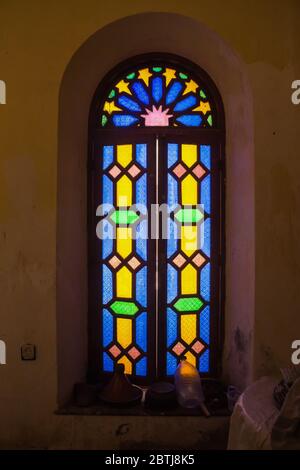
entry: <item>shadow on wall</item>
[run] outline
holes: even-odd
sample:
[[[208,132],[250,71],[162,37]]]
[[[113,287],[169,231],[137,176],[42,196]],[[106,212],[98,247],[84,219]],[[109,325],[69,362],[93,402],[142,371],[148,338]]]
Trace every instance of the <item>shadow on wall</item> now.
[[[57,243],[57,322],[58,354],[58,402],[62,405],[70,396],[74,382],[83,381],[87,373],[88,339],[87,234],[87,172],[88,120],[90,106],[95,90],[105,74],[120,62],[138,54],[153,52],[168,52],[182,56],[196,63],[209,74],[218,87],[224,103],[226,123],[226,165],[227,169],[226,186],[226,289],[224,358],[223,363],[224,378],[242,388],[251,380],[252,368],[252,336],[254,317],[254,179],[252,98],[245,65],[225,42],[222,38],[194,19],[171,13],[149,13],[126,17],[110,24],[95,33],[79,48],[71,59],[62,78],[59,101]],[[246,338],[247,347],[239,348],[245,341],[238,338]],[[124,36],[127,41],[120,41]]]

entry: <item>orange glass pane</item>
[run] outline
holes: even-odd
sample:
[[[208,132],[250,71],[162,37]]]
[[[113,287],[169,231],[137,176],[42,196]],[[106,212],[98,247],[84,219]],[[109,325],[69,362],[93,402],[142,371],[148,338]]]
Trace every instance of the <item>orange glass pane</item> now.
[[[129,375],[132,374],[132,364],[130,360],[125,356],[121,356],[123,357],[117,361],[119,362],[117,363],[124,364],[125,369],[125,373]]]

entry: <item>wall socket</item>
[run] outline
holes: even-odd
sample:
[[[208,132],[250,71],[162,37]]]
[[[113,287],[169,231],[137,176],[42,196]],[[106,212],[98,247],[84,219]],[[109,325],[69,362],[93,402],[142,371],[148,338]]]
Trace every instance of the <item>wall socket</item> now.
[[[32,344],[28,343],[21,346],[21,359],[25,361],[31,361],[36,360],[36,346]]]

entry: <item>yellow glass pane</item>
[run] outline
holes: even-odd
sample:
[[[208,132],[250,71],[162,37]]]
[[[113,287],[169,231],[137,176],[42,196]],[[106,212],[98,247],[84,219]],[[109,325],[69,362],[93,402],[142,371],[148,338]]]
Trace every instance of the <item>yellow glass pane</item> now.
[[[182,154],[182,158],[183,162],[188,166],[186,167],[191,167],[197,160],[197,145],[191,144],[182,144],[181,149]]]
[[[144,69],[141,69],[139,72],[138,80],[139,79],[140,79],[144,81],[148,88],[149,84],[149,79],[152,75],[152,73],[150,73],[148,68]]]
[[[126,176],[128,175],[124,175],[118,180],[117,185],[117,206],[120,207],[130,207],[132,204],[132,183],[128,177]]]
[[[181,294],[183,295],[196,294],[197,292],[197,270],[190,264],[189,264],[184,268],[182,269],[181,274]]]
[[[131,319],[123,318],[117,318],[117,340],[120,345],[125,349],[132,343],[132,321]]]
[[[131,92],[129,88],[129,83],[127,83],[123,80],[122,80],[115,86],[118,88],[119,92],[120,93],[124,92],[130,94],[131,96]]]
[[[132,145],[130,144],[127,144],[123,145],[117,145],[117,160],[119,164],[125,168],[126,168],[131,161],[132,159]]]
[[[166,78],[166,85],[167,87],[172,79],[176,79],[176,70],[168,68],[166,68],[164,73],[163,74]]]
[[[125,356],[122,356],[118,361],[118,363],[124,364],[125,368],[125,373],[130,375],[131,373],[132,375],[132,364],[129,359]]]
[[[132,274],[126,266],[124,266],[117,272],[116,277],[116,289],[117,297],[131,298],[132,296]]]
[[[109,112],[107,113],[111,114],[116,111],[122,111],[122,109],[118,108],[115,104],[114,102],[108,102],[106,101],[104,105],[104,111]]]
[[[192,226],[185,225],[181,226],[181,248],[182,250],[187,256],[191,256],[198,248],[198,233],[197,226]]]
[[[186,359],[188,362],[194,366],[196,366],[196,358],[189,350],[186,354],[185,352]]]
[[[188,344],[190,344],[196,337],[196,331],[197,327],[196,320],[196,314],[189,314],[187,315],[181,315],[181,328],[180,326],[181,332],[181,338]]]
[[[198,202],[198,183],[190,174],[183,179],[181,183],[182,199],[182,205],[196,205]]]
[[[211,108],[209,102],[203,102],[201,101],[199,106],[193,109],[193,111],[199,111],[203,113],[204,115],[209,111],[211,111]]]
[[[132,251],[132,228],[128,227],[117,227],[116,232],[116,247],[117,251],[120,255],[122,257],[125,259]]]

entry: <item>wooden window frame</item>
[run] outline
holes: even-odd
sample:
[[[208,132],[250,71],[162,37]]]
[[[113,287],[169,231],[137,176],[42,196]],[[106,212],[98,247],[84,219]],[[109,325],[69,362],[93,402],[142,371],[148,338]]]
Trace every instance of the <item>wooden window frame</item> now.
[[[88,258],[88,290],[89,294],[88,313],[88,381],[94,383],[107,379],[111,374],[101,372],[100,360],[101,348],[101,312],[100,296],[101,276],[95,263],[96,253],[101,253],[100,249],[101,241],[96,239],[95,229],[97,224],[95,214],[99,199],[101,192],[101,166],[97,167],[98,150],[101,145],[109,145],[123,143],[145,143],[149,145],[150,153],[154,153],[153,142],[159,138],[159,153],[163,155],[162,162],[166,162],[166,142],[171,138],[172,142],[185,143],[210,144],[213,150],[213,170],[217,176],[213,178],[212,195],[213,204],[212,213],[217,220],[213,223],[211,246],[211,258],[215,267],[211,274],[212,285],[211,304],[211,368],[209,373],[203,374],[203,378],[219,378],[222,371],[222,355],[224,336],[225,282],[225,121],[223,104],[217,88],[209,76],[200,67],[181,57],[164,53],[152,53],[133,57],[120,64],[105,76],[96,91],[90,109],[88,147]],[[99,117],[107,92],[113,83],[128,72],[143,66],[160,65],[165,66],[166,63],[177,68],[183,67],[189,71],[203,83],[211,96],[214,107],[213,112],[215,124],[213,128],[164,127],[101,128]],[[156,379],[173,380],[164,374],[165,364],[165,353],[156,370],[152,363],[146,378],[134,376],[135,383],[147,384]],[[166,181],[161,177],[159,191],[159,203],[166,202]],[[159,347],[166,351],[165,340],[165,321],[159,327]],[[159,256],[162,263],[166,264],[165,240],[159,240]],[[156,171],[154,158],[149,168],[149,176],[152,181]],[[160,295],[159,307],[161,311],[166,308],[165,295]],[[154,259],[149,260],[149,275],[154,275],[155,271]],[[160,269],[159,286],[165,283],[165,269]],[[148,337],[153,336],[151,341],[155,340],[154,320],[152,320]],[[155,241],[148,238],[148,252],[153,250]],[[166,179],[168,169],[160,167],[160,171]],[[149,198],[153,201],[154,195],[150,188]],[[147,308],[153,308],[153,300]]]

